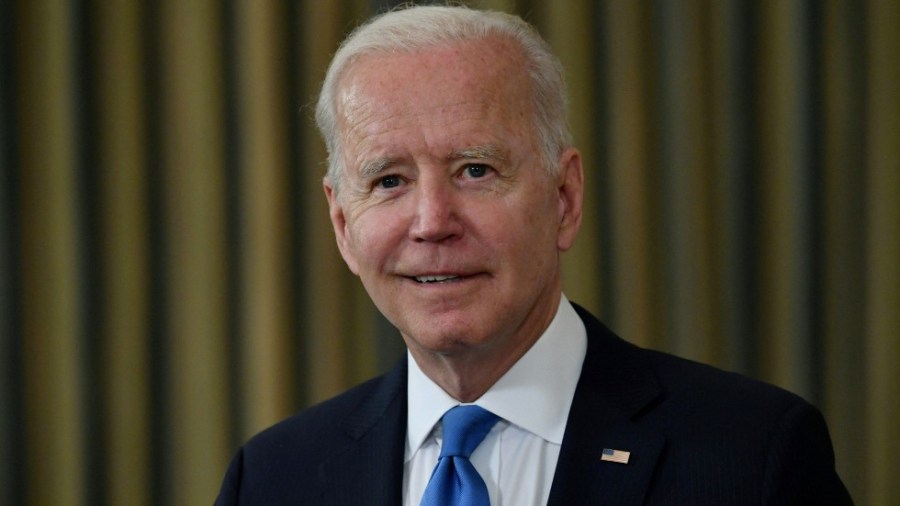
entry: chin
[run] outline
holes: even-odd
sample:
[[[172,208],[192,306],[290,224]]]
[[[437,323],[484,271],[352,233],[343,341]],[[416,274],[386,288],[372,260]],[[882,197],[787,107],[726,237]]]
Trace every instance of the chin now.
[[[473,338],[471,332],[459,331],[438,331],[434,328],[431,328],[426,331],[418,333],[408,334],[415,337],[406,338],[409,342],[410,338],[415,344],[416,347],[429,352],[444,355],[452,355],[465,352],[480,347],[484,344],[483,339]]]

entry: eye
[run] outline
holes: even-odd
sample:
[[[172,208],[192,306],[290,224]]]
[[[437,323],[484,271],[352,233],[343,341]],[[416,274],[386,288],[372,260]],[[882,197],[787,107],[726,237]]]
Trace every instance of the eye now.
[[[387,189],[398,187],[401,183],[400,177],[396,175],[389,175],[385,176],[378,180],[378,186],[382,188]]]
[[[487,175],[491,169],[488,165],[482,164],[469,164],[465,166],[465,171],[468,176],[474,178],[481,178]]]

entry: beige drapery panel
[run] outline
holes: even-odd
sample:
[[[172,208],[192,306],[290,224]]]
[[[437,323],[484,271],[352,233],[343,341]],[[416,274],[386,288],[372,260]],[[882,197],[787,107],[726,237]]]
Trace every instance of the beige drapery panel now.
[[[399,339],[379,316],[336,253],[321,190],[324,150],[312,127],[310,106],[331,53],[346,30],[388,2],[348,1],[1,0],[0,5],[0,427],[0,504],[209,504],[229,458],[240,442],[268,424],[384,369],[403,352]],[[783,385],[821,406],[832,429],[840,472],[860,504],[900,504],[900,118],[900,4],[887,0],[762,1],[712,0],[543,2],[507,0],[476,4],[522,14],[538,26],[564,59],[571,88],[573,131],[585,154],[588,182],[586,218],[578,245],[564,260],[566,294],[596,312],[626,339]]]

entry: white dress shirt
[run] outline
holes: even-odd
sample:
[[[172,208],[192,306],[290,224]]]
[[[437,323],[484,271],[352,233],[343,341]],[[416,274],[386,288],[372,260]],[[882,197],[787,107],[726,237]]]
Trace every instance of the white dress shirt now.
[[[517,363],[474,403],[498,415],[501,419],[472,454],[471,461],[487,485],[491,505],[543,505],[547,503],[570,408],[586,351],[587,341],[584,324],[566,298],[562,296],[557,313],[544,333]],[[409,355],[408,390],[408,418],[404,472],[403,503],[407,506],[419,506],[426,487],[439,456],[442,441],[440,419],[447,410],[461,404],[425,375],[413,358]]]

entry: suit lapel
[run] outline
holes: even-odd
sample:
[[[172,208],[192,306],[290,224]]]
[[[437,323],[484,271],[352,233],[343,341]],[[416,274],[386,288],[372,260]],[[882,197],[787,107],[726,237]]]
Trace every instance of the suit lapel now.
[[[632,420],[660,394],[661,390],[646,358],[636,347],[619,339],[582,308],[575,306],[587,328],[588,350],[571,409],[549,500],[549,505],[576,504],[642,504],[658,458],[666,440],[662,434],[640,428]],[[605,461],[600,458],[605,448],[631,452],[627,464]]]
[[[402,500],[403,464],[405,448],[407,401],[406,393],[407,365],[405,357],[394,369],[385,376],[369,397],[365,399],[342,420],[341,425],[347,438],[345,446],[320,466],[320,477],[324,483],[322,504],[400,504]]]

